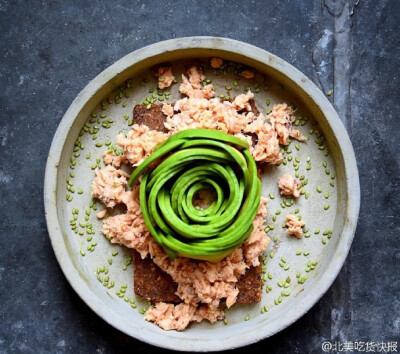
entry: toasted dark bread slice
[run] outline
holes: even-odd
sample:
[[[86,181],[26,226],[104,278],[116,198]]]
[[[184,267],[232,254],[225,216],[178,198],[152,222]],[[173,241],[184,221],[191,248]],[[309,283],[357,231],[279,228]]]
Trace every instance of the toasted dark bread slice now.
[[[150,109],[146,109],[146,105],[136,105],[133,110],[133,122],[140,125],[143,124],[149,127],[150,130],[155,130],[167,133],[168,129],[163,126],[166,118],[165,114],[161,111],[162,107],[162,104],[152,104]]]
[[[160,269],[149,257],[142,259],[140,255],[137,251],[133,250],[132,253],[134,272],[134,290],[136,295],[143,299],[158,302],[179,303],[183,301],[176,295],[177,285],[173,280],[171,276]],[[262,286],[261,275],[261,265],[247,269],[245,274],[239,278],[237,285],[239,292],[236,303],[245,304],[258,303],[261,299]]]
[[[137,251],[132,250],[132,254],[134,274],[134,291],[137,296],[143,299],[157,302],[178,303],[182,301],[175,293],[177,290],[177,285],[173,280],[171,276],[163,271],[154,263],[152,259],[148,257],[143,260]]]
[[[179,303],[183,301],[176,295],[177,285],[173,280],[170,275],[161,270],[150,258],[142,259],[137,251],[133,250],[132,253],[134,272],[134,290],[136,295],[140,298],[154,302]],[[262,284],[261,275],[261,265],[254,267],[250,267],[246,272],[239,280],[237,284],[239,291],[236,303],[243,304],[249,304],[261,301]],[[161,112],[162,104],[152,104],[150,110],[143,105],[136,105],[133,110],[133,122],[136,124],[142,124],[146,125],[152,130],[156,130],[164,132],[169,131],[164,127],[164,123],[166,116]],[[255,115],[258,116],[259,112],[253,99],[250,104]]]
[[[152,104],[148,110],[145,105],[136,105],[133,110],[133,122],[140,125],[143,124],[149,127],[150,130],[155,130],[163,132],[168,132],[168,129],[164,127],[164,122],[166,118],[165,114],[161,110],[163,104],[158,103],[156,104]],[[255,104],[255,102],[252,98],[249,102],[253,112],[257,117],[260,113]]]

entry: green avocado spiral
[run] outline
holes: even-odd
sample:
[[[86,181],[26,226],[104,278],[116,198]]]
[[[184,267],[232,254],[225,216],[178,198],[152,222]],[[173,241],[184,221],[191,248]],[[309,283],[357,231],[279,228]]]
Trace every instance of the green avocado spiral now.
[[[225,257],[242,244],[253,230],[253,221],[257,213],[261,195],[261,182],[257,175],[257,170],[255,162],[248,150],[248,143],[240,138],[218,131],[202,129],[190,129],[175,134],[158,146],[155,150],[131,175],[129,181],[130,188],[143,173],[140,185],[140,204],[144,220],[148,229],[156,241],[172,259],[181,256],[215,262]],[[217,197],[206,210],[197,210],[193,204],[193,196],[199,191],[204,189],[213,190]],[[147,167],[157,160],[161,161],[154,170]]]

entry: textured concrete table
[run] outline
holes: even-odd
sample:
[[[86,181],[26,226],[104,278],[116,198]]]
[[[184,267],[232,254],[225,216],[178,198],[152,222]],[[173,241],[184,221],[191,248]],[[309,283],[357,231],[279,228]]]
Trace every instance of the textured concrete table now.
[[[360,218],[355,240],[343,270],[329,291],[309,313],[284,331],[247,349],[255,353],[277,352],[284,353],[320,352],[323,341],[400,341],[400,315],[399,282],[400,256],[399,199],[395,193],[399,190],[399,107],[400,90],[398,59],[400,55],[399,17],[400,9],[399,1],[258,1],[96,1],[85,4],[81,1],[59,2],[54,1],[32,2],[2,0],[0,4],[0,30],[2,38],[0,69],[1,97],[0,114],[0,205],[1,209],[0,230],[0,353],[114,353],[131,352],[156,353],[160,350],[123,335],[100,319],[78,298],[65,279],[54,256],[47,233],[42,200],[45,163],[51,140],[58,124],[72,100],[93,77],[122,56],[145,45],[169,38],[196,35],[224,36],[248,42],[272,52],[297,67],[316,82],[324,92],[333,91],[331,98],[351,137],[359,164],[362,199]]]

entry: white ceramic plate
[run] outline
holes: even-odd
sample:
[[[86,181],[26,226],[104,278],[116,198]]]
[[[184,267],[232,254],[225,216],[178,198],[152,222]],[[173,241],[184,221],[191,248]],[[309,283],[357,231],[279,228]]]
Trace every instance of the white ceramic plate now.
[[[66,277],[79,296],[103,319],[126,334],[153,345],[176,350],[197,351],[216,351],[247,345],[272,335],[294,322],[313,306],[334,281],[346,258],[354,235],[359,209],[359,180],[354,154],[349,138],[337,114],[323,93],[303,74],[281,59],[259,48],[230,39],[205,37],[192,37],[170,40],[145,47],[122,58],[91,81],[72,103],[62,120],[53,139],[47,162],[45,181],[45,205],[48,228],[55,254]],[[133,290],[133,271],[128,259],[130,252],[122,247],[111,245],[101,233],[101,225],[92,209],[88,221],[83,218],[91,200],[90,187],[94,174],[91,167],[106,149],[104,142],[114,142],[117,132],[130,129],[127,123],[131,118],[133,106],[149,95],[149,89],[156,86],[156,80],[149,70],[156,65],[165,62],[171,63],[178,77],[187,64],[196,60],[207,62],[213,56],[250,66],[258,71],[256,79],[250,82],[241,78],[231,91],[233,96],[244,92],[244,86],[250,86],[253,92],[261,89],[255,96],[256,104],[263,114],[275,103],[285,102],[296,105],[296,115],[303,118],[298,119],[299,129],[311,138],[308,142],[299,144],[299,151],[292,142],[286,155],[287,165],[267,167],[262,177],[263,197],[273,193],[275,198],[268,203],[268,224],[275,227],[267,234],[276,241],[270,244],[267,253],[274,252],[274,258],[268,257],[267,272],[274,276],[265,282],[262,301],[258,304],[236,306],[227,313],[228,326],[220,322],[213,325],[207,323],[193,324],[183,332],[163,331],[154,324],[146,322],[138,310],[148,305],[135,298]],[[284,172],[295,174],[293,163],[296,157],[300,159],[298,172],[309,182],[304,188],[310,196],[307,200],[304,195],[290,207],[282,208],[276,181]],[[299,240],[288,236],[281,226],[286,214],[294,212],[298,207],[311,236]],[[229,74],[215,74],[210,70],[205,72],[212,81],[218,93],[226,93],[225,86],[232,85],[235,78]],[[79,209],[78,222],[92,222],[94,234],[89,236],[82,227],[83,235],[75,234],[69,225],[74,208]],[[98,138],[93,141],[93,135],[86,133],[80,138],[84,148],[74,149],[76,140],[85,122],[91,127],[99,126]],[[115,89],[124,84],[127,80],[131,80],[120,101],[110,103],[104,111],[100,101],[115,96]],[[128,285],[125,297],[136,300],[137,309],[133,308],[115,293],[124,282]],[[324,150],[320,150],[316,141],[315,129],[325,137]],[[171,94],[169,101],[179,99],[178,84],[170,88]],[[289,288],[281,288],[276,283],[291,277]],[[75,192],[67,191],[67,178],[73,181]],[[107,267],[108,274],[100,273],[102,283],[98,279],[97,269]],[[116,285],[110,289],[103,285],[106,277]],[[298,282],[297,273],[308,277],[304,284]],[[102,122],[112,119],[109,130],[102,127]],[[312,261],[318,262],[313,270],[305,271]],[[287,270],[280,265],[282,256],[286,258]],[[94,241],[96,245],[93,252],[86,250]],[[278,209],[282,209],[275,222],[272,218]],[[307,156],[311,157],[311,169],[307,169]],[[76,159],[75,167],[71,169],[71,157]],[[282,290],[290,292],[290,296],[281,296]],[[268,312],[261,314],[261,308],[268,306]],[[333,230],[332,235],[322,235],[327,230]],[[267,284],[273,288],[270,292],[265,292]],[[103,147],[96,147],[97,142],[103,142]],[[72,198],[71,202],[66,201],[68,193]],[[298,250],[302,251],[302,255],[295,255]],[[243,321],[248,314],[251,320]],[[317,192],[317,187],[322,188],[322,193]],[[112,258],[112,267],[107,263]],[[97,203],[98,211],[103,207]],[[76,177],[69,177],[72,171]],[[329,210],[323,209],[329,203]],[[280,298],[281,304],[274,304]]]

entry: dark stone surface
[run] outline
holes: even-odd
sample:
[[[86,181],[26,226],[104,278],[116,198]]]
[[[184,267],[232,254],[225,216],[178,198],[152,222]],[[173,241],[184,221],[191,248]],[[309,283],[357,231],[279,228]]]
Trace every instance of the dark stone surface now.
[[[42,1],[4,1],[0,1],[0,31],[2,39],[0,50],[0,81],[2,91],[0,109],[0,209],[2,214],[0,224],[0,353],[115,353],[132,352],[155,353],[161,351],[124,335],[103,322],[78,298],[65,279],[54,256],[47,233],[42,198],[45,163],[51,140],[59,122],[71,102],[84,86],[101,71],[124,55],[143,46],[165,39],[194,35],[216,35],[242,40],[268,50],[288,61],[314,80],[325,91],[333,88],[332,100],[348,129],[357,154],[362,194],[362,204],[358,228],[351,252],[341,273],[326,295],[299,321],[273,337],[236,352],[320,353],[323,341],[400,341],[400,313],[399,284],[400,254],[399,199],[396,194],[399,190],[399,68],[400,45],[399,26],[400,2],[395,0],[369,1],[204,1]]]

